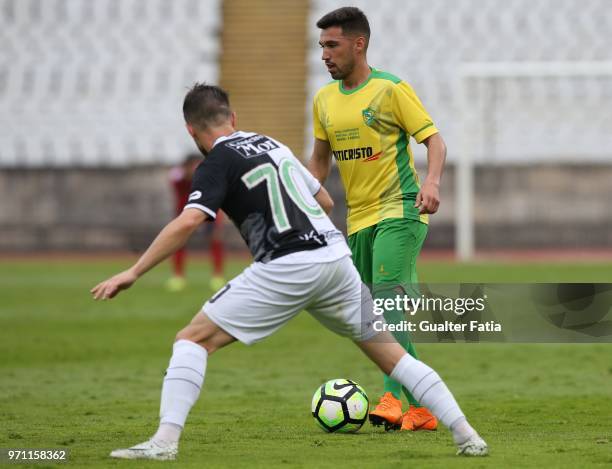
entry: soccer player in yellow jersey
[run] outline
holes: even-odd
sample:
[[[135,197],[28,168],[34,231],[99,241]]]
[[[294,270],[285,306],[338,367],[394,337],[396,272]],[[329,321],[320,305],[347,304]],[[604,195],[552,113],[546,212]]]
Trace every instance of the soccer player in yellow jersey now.
[[[315,143],[308,169],[323,183],[329,174],[332,154],[336,161],[346,193],[348,236],[354,262],[364,283],[371,285],[375,299],[416,293],[416,260],[427,233],[428,215],[436,212],[439,205],[439,185],[446,154],[444,141],[410,85],[391,74],[374,69],[367,64],[366,54],[370,33],[368,20],[362,11],[354,7],[343,7],[329,13],[318,21],[323,60],[334,81],[321,88],[314,98],[313,111]],[[385,425],[385,429],[420,430],[436,430],[437,419],[417,402],[419,398],[402,389],[409,402],[409,409],[403,414],[401,400],[402,386],[385,374],[383,396],[369,417],[374,425]],[[428,172],[423,184],[419,182],[409,141],[411,137],[427,147]],[[407,333],[395,333],[396,338],[412,356],[418,357]],[[384,318],[395,324],[404,317],[404,311],[387,311]]]

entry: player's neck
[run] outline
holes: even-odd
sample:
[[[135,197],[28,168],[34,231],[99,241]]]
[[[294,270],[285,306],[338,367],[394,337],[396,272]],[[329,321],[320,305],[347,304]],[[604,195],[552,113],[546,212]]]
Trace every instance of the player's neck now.
[[[211,128],[208,130],[206,138],[208,144],[211,150],[215,142],[221,137],[225,137],[230,135],[236,132],[236,130],[232,125],[228,123],[228,124],[217,127]]]
[[[371,72],[372,71],[365,60],[363,63],[356,65],[350,75],[343,79],[342,85],[345,90],[350,90],[356,88],[365,82],[368,78]]]

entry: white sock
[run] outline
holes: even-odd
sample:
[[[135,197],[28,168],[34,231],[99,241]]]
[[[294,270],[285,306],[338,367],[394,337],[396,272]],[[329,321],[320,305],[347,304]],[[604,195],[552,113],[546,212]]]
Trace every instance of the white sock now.
[[[208,353],[204,348],[193,342],[186,340],[178,340],[173,347],[173,352],[163,383],[161,396],[160,415],[160,426],[153,439],[168,442],[177,442],[190,410],[197,400],[204,381]]]
[[[159,427],[152,439],[158,443],[178,443],[182,431],[182,427],[171,423],[160,423]]]
[[[455,443],[459,446],[469,440],[473,435],[478,433],[470,426],[465,417],[458,420],[452,424],[451,429]]]
[[[392,371],[390,376],[407,388],[417,401],[426,407],[446,426],[451,430],[456,443],[461,444],[471,437],[475,432],[469,424],[452,394],[440,377],[434,370],[424,363],[406,353]],[[466,436],[470,429],[473,433]]]

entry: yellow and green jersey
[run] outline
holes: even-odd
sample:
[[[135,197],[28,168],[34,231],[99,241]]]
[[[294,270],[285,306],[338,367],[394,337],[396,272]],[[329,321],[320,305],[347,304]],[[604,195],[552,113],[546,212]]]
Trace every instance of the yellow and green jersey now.
[[[345,188],[348,212],[347,225],[349,235],[388,218],[408,218],[428,223],[427,215],[420,215],[413,205],[420,187],[409,142],[411,136],[419,143],[438,131],[410,85],[390,74],[372,68],[369,78],[355,89],[345,90],[341,81],[334,81],[321,88],[315,96],[313,105],[314,137],[329,142]]]

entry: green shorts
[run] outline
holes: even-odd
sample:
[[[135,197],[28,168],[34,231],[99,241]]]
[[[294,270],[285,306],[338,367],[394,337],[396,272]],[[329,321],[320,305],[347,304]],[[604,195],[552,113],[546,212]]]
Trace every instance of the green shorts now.
[[[384,220],[375,225],[359,231],[349,237],[349,246],[352,252],[353,260],[363,282],[369,286],[375,300],[380,299],[393,298],[398,295],[419,296],[416,263],[428,230],[428,225],[415,220],[398,218]],[[409,332],[404,330],[391,332],[395,338],[409,354],[418,359],[418,355],[411,341]],[[384,316],[387,323],[398,324],[405,319],[406,311],[399,309],[385,310]],[[402,386],[386,375],[385,380],[385,392],[392,392],[396,398],[400,399]],[[403,390],[411,405],[420,405],[407,389]]]
[[[409,294],[418,282],[416,267],[417,259],[428,231],[428,225],[415,220],[400,218],[390,218],[352,234],[348,239],[354,263],[361,277],[362,281],[370,287],[374,296],[379,291],[392,289],[399,294],[398,288],[402,289],[404,293]]]

